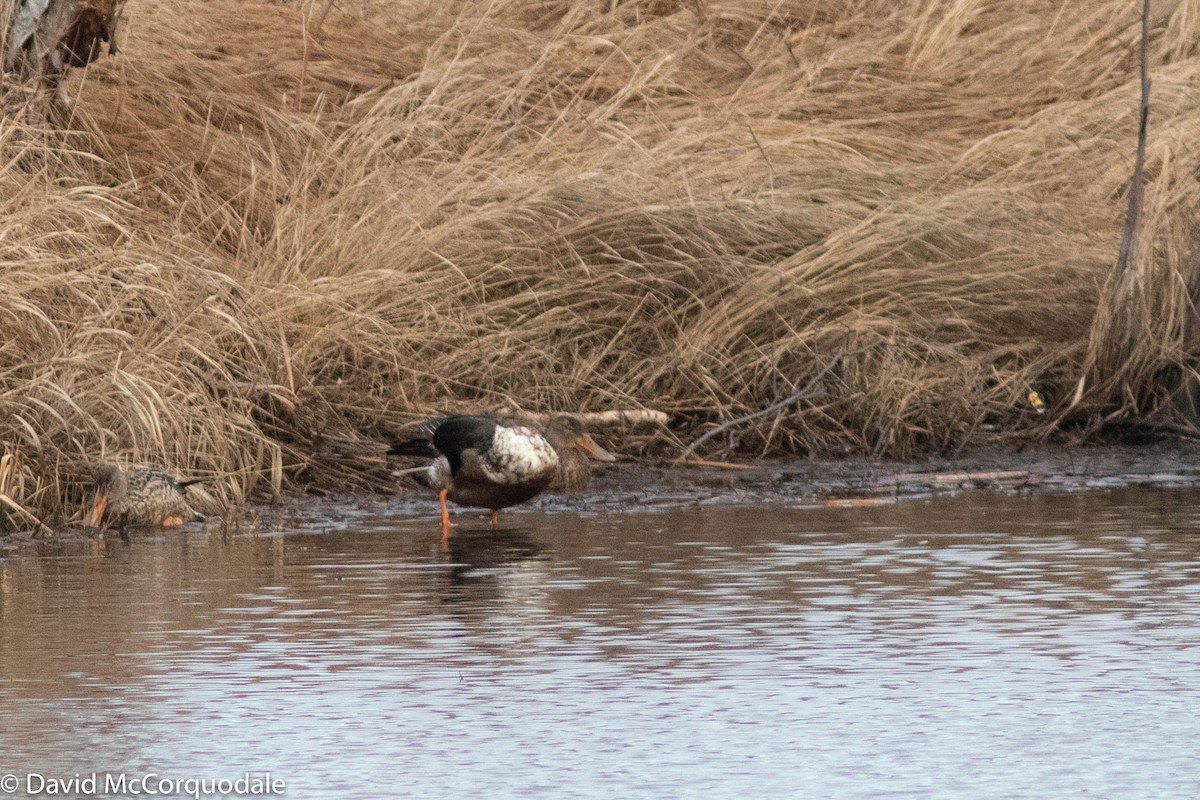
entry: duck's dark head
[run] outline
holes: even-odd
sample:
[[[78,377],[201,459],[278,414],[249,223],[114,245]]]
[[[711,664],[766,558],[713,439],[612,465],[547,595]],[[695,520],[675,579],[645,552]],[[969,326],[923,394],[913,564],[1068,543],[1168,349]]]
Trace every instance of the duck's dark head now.
[[[616,456],[602,448],[588,433],[582,421],[576,417],[565,415],[551,417],[545,432],[546,438],[558,453],[567,453],[573,450],[581,452],[593,460],[608,462],[617,461]]]
[[[93,473],[93,478],[97,491],[111,498],[123,495],[127,491],[128,483],[125,474],[118,466],[109,464],[97,467]]]

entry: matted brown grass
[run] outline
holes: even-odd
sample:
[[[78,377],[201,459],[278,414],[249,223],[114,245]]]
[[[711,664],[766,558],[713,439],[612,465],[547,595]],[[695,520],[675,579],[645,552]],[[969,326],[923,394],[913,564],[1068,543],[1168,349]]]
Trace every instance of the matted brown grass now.
[[[1043,435],[1024,398],[1032,387],[1063,409],[1085,371],[1095,373],[1075,409],[1096,415],[1146,407],[1135,380],[1188,366],[1184,264],[1191,254],[1200,128],[1200,2],[1156,3],[1150,41],[1154,84],[1146,208],[1135,285],[1143,287],[1141,323],[1091,327],[1117,249],[1136,140],[1138,8],[1117,0],[614,0],[457,2],[342,0],[315,31],[325,1],[141,0],[128,5],[121,52],[71,76],[72,112],[40,130],[7,120],[0,129],[0,443],[17,458],[24,503],[51,520],[69,515],[90,464],[112,458],[164,464],[190,476],[212,476],[230,499],[303,485],[338,490],[380,486],[385,475],[355,462],[357,445],[434,409],[487,407],[506,402],[537,409],[661,408],[692,422],[681,436],[779,402],[840,355],[816,394],[712,442],[756,454],[867,452],[901,457],[998,435]],[[1119,354],[1133,329],[1141,366],[1131,374]]]

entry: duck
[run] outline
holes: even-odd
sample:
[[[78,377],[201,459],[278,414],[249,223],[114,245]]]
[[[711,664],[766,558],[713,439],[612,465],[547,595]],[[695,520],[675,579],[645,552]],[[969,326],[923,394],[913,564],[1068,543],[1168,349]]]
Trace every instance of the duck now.
[[[577,493],[585,491],[590,484],[592,470],[591,461],[612,462],[617,460],[615,455],[604,449],[591,437],[582,421],[575,416],[560,415],[551,419],[546,428],[544,435],[559,456],[559,465],[553,479],[547,488],[548,492]]]
[[[204,519],[202,515],[191,506],[187,499],[187,487],[200,482],[199,480],[179,480],[163,471],[149,467],[121,467],[110,463],[96,468],[92,474],[96,490],[94,501],[85,523],[98,528],[103,520],[112,523],[123,531],[126,526],[172,526]]]
[[[588,485],[590,473],[589,459],[610,463],[617,458],[594,441],[578,417],[559,415],[551,417],[544,430],[483,415],[455,415],[427,421],[418,426],[419,435],[397,442],[388,451],[389,455],[421,456],[434,459],[428,465],[411,471],[439,494],[443,537],[448,536],[452,526],[447,504],[490,509],[492,528],[497,528],[499,510],[526,502],[546,490],[579,491]]]

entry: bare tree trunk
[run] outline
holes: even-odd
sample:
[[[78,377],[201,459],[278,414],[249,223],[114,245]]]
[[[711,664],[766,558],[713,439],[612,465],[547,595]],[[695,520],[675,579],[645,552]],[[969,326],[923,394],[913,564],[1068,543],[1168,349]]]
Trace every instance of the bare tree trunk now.
[[[3,0],[3,68],[35,91],[32,105],[45,112],[52,98],[69,105],[69,100],[60,86],[61,79],[71,67],[83,66],[98,58],[106,42],[110,53],[116,53],[116,32],[125,0]]]

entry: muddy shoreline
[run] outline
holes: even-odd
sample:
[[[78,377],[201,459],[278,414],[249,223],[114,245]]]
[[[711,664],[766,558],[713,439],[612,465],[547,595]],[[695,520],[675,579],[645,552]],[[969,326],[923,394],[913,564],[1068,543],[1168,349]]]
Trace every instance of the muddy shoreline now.
[[[1135,485],[1184,488],[1200,486],[1200,444],[1182,441],[1140,446],[1094,446],[1020,451],[983,450],[952,458],[931,457],[900,462],[864,458],[742,461],[730,468],[624,462],[596,470],[590,491],[579,495],[545,495],[531,504],[547,511],[623,513],[699,505],[781,505],[789,507],[852,507],[884,505],[967,491],[1041,493],[1115,489]],[[200,524],[215,527],[229,525],[236,530],[281,530],[319,526],[330,521],[379,513],[420,515],[429,513],[432,499],[420,490],[398,489],[396,494],[320,497],[291,494],[275,505],[251,504],[235,517]],[[9,550],[27,545],[94,539],[97,533],[73,527],[57,530],[53,537],[22,534],[0,537],[0,545]]]
[[[782,504],[792,507],[871,506],[975,490],[1032,493],[1069,492],[1112,489],[1135,485],[1182,488],[1200,486],[1200,446],[1186,441],[1140,446],[1099,446],[1021,451],[982,450],[955,458],[930,457],[899,462],[862,458],[780,461],[769,460],[741,462],[742,469],[678,466],[621,465],[596,475],[592,492],[579,498],[546,498],[544,505],[593,510],[634,505],[635,509],[693,504]]]

